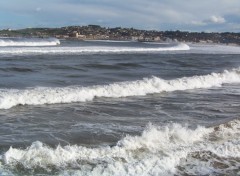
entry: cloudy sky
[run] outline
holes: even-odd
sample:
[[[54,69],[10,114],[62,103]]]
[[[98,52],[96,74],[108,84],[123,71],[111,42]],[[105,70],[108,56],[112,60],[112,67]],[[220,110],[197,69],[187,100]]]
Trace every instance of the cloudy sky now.
[[[240,32],[240,0],[0,0],[0,29],[7,28],[45,27],[58,27],[72,25],[81,25],[96,24],[108,27],[115,27],[119,26],[124,27],[132,27],[140,29],[173,30],[202,31],[210,32],[215,31],[225,31]]]

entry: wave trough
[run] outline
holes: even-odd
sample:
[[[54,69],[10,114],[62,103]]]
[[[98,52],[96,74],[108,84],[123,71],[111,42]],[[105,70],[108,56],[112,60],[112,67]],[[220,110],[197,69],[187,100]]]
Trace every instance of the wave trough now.
[[[36,38],[35,39],[31,38],[32,39],[0,39],[0,47],[13,46],[53,46],[61,44],[59,43],[61,42],[57,39],[53,38],[48,38],[44,39]],[[19,50],[18,48],[17,50]]]
[[[204,88],[218,87],[225,83],[240,83],[240,68],[229,70],[226,70],[221,73],[212,73],[208,75],[185,77],[172,80],[165,80],[158,77],[146,78],[142,80],[122,82],[118,83],[113,83],[108,85],[94,86],[89,87],[73,86],[66,87],[60,88],[43,87],[29,88],[23,90],[13,89],[0,89],[0,109],[8,109],[15,106],[20,105],[34,105],[51,104],[62,103],[83,102],[90,101],[96,98],[106,97],[109,98],[116,98],[132,96],[143,96],[149,94],[159,93],[164,92],[170,92],[180,90],[184,90]]]

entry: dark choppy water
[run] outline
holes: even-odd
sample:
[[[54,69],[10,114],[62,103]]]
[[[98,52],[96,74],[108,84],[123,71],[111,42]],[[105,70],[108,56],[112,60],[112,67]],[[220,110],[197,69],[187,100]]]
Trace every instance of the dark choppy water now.
[[[63,41],[58,45],[59,41],[54,39],[40,40],[0,39],[0,171],[0,175],[122,175],[240,175],[240,122],[239,118],[240,110],[240,48],[235,46],[179,44],[159,44],[130,42],[76,41]]]

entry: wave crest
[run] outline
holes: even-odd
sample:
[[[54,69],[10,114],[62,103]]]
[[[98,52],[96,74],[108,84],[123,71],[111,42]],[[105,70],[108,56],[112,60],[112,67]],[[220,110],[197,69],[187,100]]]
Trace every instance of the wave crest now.
[[[106,97],[109,98],[116,98],[132,96],[143,96],[149,94],[159,93],[164,92],[168,92],[180,90],[185,90],[203,88],[210,88],[214,86],[220,86],[225,83],[240,83],[240,68],[231,70],[229,70],[231,71],[226,70],[222,73],[214,73],[207,75],[200,76],[186,77],[181,78],[172,80],[165,80],[158,77],[146,78],[142,80],[134,81],[123,82],[100,86],[85,87],[77,86],[58,88],[43,87],[29,88],[24,90],[10,89],[0,89],[0,109],[8,109],[14,106],[19,105],[34,105],[51,104],[62,103],[83,102],[90,101],[96,98]]]
[[[55,149],[49,147],[38,141],[33,143],[30,147],[23,149],[10,148],[3,156],[4,164],[14,168],[21,165],[23,167],[29,169],[48,169],[53,168],[61,170],[61,168],[73,168],[81,170],[81,175],[92,175],[102,173],[106,173],[102,175],[141,175],[143,171],[146,174],[161,173],[165,174],[174,172],[175,166],[179,164],[181,158],[186,156],[188,152],[183,150],[180,152],[179,147],[187,147],[198,141],[202,141],[207,134],[212,131],[203,127],[199,127],[194,130],[189,129],[178,124],[173,124],[165,127],[159,127],[151,125],[148,126],[141,136],[128,136],[119,141],[116,146],[112,147],[89,148],[75,145],[73,146],[64,146],[66,147],[59,146]]]
[[[195,129],[191,129],[186,126],[174,123],[163,126],[157,126],[149,124],[140,136],[126,136],[115,145],[117,146],[109,147],[89,148],[76,145],[62,147],[58,146],[54,148],[49,147],[41,142],[37,141],[25,149],[10,148],[2,157],[2,163],[9,168],[23,168],[31,170],[36,170],[43,169],[49,172],[53,170],[64,170],[63,176],[73,173],[77,175],[157,175],[174,175],[178,174],[203,175],[207,175],[211,173],[228,173],[229,170],[239,167],[238,159],[239,155],[234,155],[240,152],[239,143],[239,128],[235,131],[232,131],[227,137],[217,140],[212,140],[210,136],[217,132],[214,127],[208,128],[199,126]],[[229,131],[228,127],[224,126],[219,126],[223,132]],[[239,126],[240,121],[235,119],[235,126]],[[220,169],[225,164],[228,168]]]
[[[146,53],[150,52],[171,51],[175,51],[188,50],[191,48],[186,44],[182,43],[177,45],[172,46],[155,48],[134,47],[116,47],[110,46],[106,47],[100,46],[95,46],[87,47],[89,46],[77,47],[61,47],[41,48],[17,48],[11,49],[13,48],[7,48],[0,50],[0,54],[9,54],[13,55],[18,54],[16,55],[27,54],[99,54],[103,53],[106,54],[111,54],[134,53]]]
[[[31,38],[27,39],[26,38],[24,39],[0,39],[0,45],[1,47],[12,46],[53,46],[61,44],[59,43],[61,42],[57,39],[53,38],[39,39],[41,38],[33,38],[35,39]],[[19,50],[18,48],[17,50]]]

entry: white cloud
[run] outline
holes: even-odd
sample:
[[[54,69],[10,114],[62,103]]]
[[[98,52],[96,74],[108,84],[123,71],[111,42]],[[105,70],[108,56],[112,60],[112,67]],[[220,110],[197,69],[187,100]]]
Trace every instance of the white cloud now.
[[[217,24],[221,24],[226,22],[226,21],[223,17],[219,16],[211,16],[209,20],[209,22]]]
[[[47,26],[62,25],[75,25],[99,23],[110,27],[114,26],[133,27],[145,29],[150,28],[165,30],[172,29],[178,29],[182,30],[189,29],[199,30],[213,28],[217,31],[223,27],[223,23],[227,27],[230,23],[239,24],[240,17],[239,14],[240,0],[200,0],[202,1],[194,0],[191,1],[187,0],[137,0],[123,0],[119,1],[115,0],[44,0],[35,1],[23,0],[20,6],[16,6],[11,5],[19,0],[10,0],[8,1],[0,1],[0,13],[4,11],[13,16],[24,17],[21,22],[23,26],[27,23],[34,25],[36,21]],[[30,22],[24,19],[29,16]],[[45,13],[35,13],[38,12],[44,12]]]
[[[191,24],[194,26],[203,26],[201,27],[211,25],[215,24],[213,25],[217,25],[221,24],[226,23],[226,19],[225,21],[224,17],[218,16],[212,15],[214,16],[208,17],[210,18],[200,21],[196,21],[198,20],[191,21]]]

